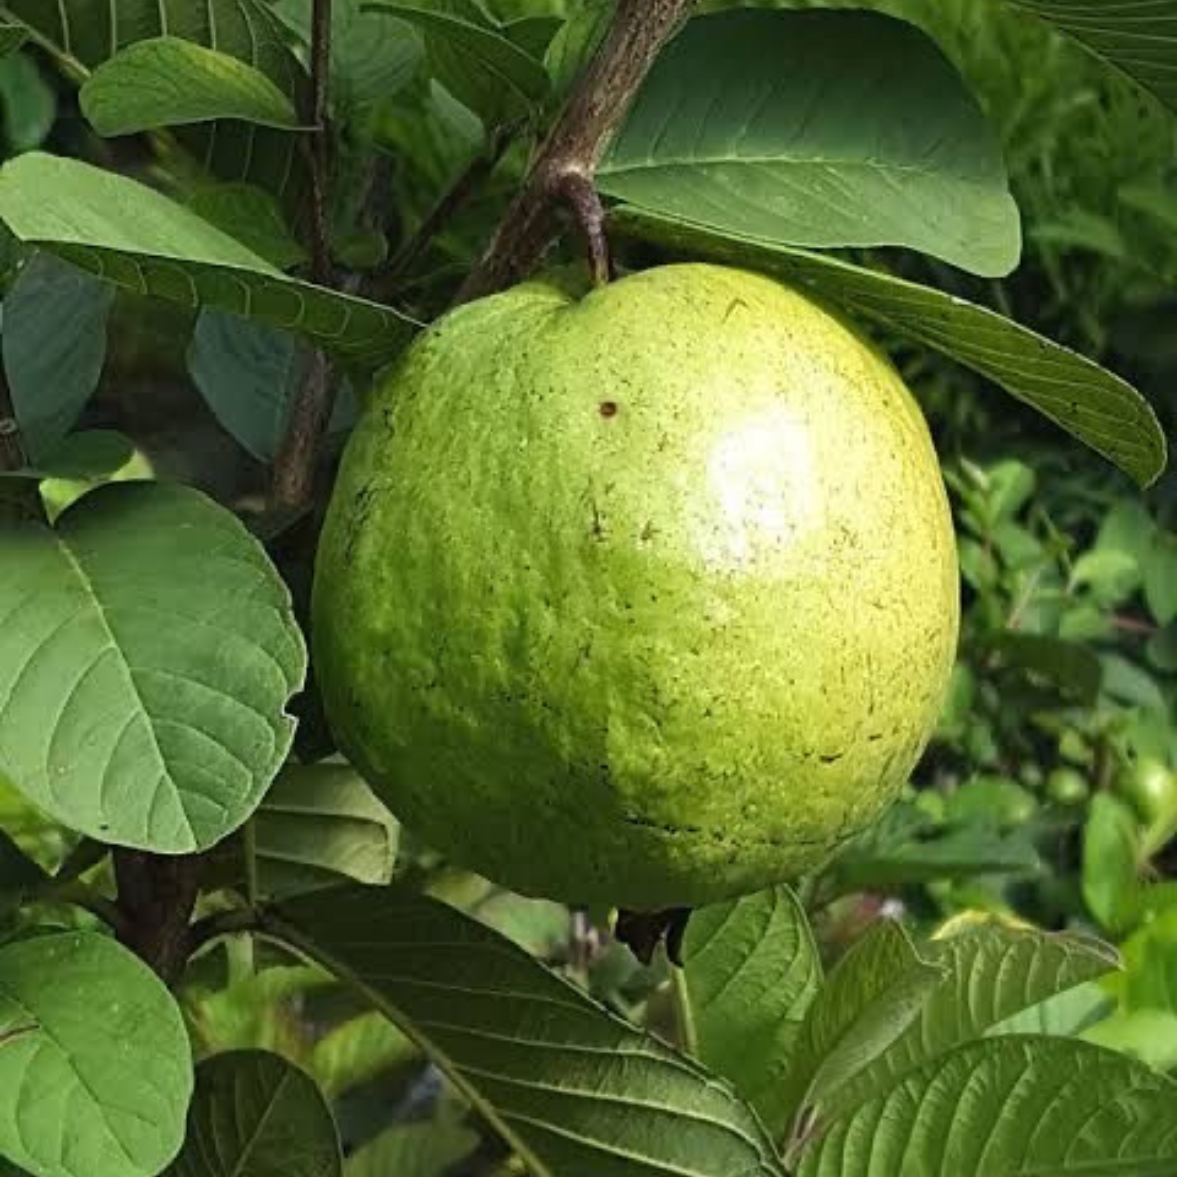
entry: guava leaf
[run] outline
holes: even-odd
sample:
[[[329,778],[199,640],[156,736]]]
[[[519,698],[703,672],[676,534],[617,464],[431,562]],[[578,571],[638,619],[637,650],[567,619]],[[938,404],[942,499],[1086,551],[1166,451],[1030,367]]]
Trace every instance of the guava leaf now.
[[[37,246],[121,288],[197,308],[207,307],[231,312],[298,334],[356,365],[377,367],[400,352],[416,325],[390,308],[290,278],[235,240],[164,195],[123,176],[76,161],[40,153],[28,153],[0,167],[0,217],[20,241]]]
[[[193,1082],[189,1043],[180,1010],[162,982],[138,958],[107,937],[90,933],[40,935],[0,947],[0,1155],[35,1177],[155,1177],[175,1155],[183,1140],[185,1116]]]
[[[266,3],[257,0],[81,0],[47,4],[44,0],[0,0],[0,19],[18,23],[30,31],[33,42],[55,57],[65,72],[82,84],[91,72],[128,45],[166,35],[233,56],[265,75],[300,110],[310,81],[300,63],[283,40],[280,25]],[[303,208],[309,185],[309,174],[297,134],[243,122],[221,121],[206,125],[181,128],[176,137],[193,158],[221,180],[254,182],[281,197],[287,209]]]
[[[49,879],[47,874],[20,849],[7,833],[0,829],[0,921],[5,920]]]
[[[470,0],[444,0],[430,4],[397,3],[390,0],[372,0],[362,5],[363,11],[391,14],[414,25],[424,35],[430,68],[434,76],[460,101],[491,125],[524,115],[546,97],[550,83],[544,65],[514,42]]]
[[[254,185],[243,183],[214,183],[198,187],[186,200],[187,207],[204,220],[239,242],[277,268],[287,270],[307,262],[308,253],[292,234],[279,204],[273,195]]]
[[[189,374],[222,426],[250,453],[264,463],[272,460],[281,442],[297,392],[301,387],[309,357],[308,349],[287,332],[224,311],[206,310],[199,316],[187,353]],[[338,395],[328,434],[342,434],[354,425],[359,410],[353,387],[346,382]]]
[[[399,825],[355,770],[345,764],[289,765],[277,778],[255,816],[254,833],[261,891],[268,895],[287,895],[320,888],[345,878],[373,886],[385,886],[391,881],[399,837]]]
[[[689,1049],[709,1068],[729,1079],[746,1098],[758,1094],[784,1062],[821,981],[821,962],[805,913],[793,892],[782,886],[730,902],[703,908],[692,914],[684,946],[684,967],[677,979],[681,989],[680,1012]]]
[[[293,130],[301,125],[292,101],[268,76],[240,59],[171,35],[134,42],[98,66],[81,88],[80,101],[83,114],[101,136],[110,137],[137,133],[154,128],[231,119]]]
[[[115,294],[114,289],[51,256],[34,256],[24,267],[3,303],[2,343],[4,367],[25,450],[34,463],[41,460],[62,442],[98,385],[107,353],[107,325]]]
[[[915,27],[881,14],[862,11],[739,10],[695,18],[661,55],[597,175],[603,192],[660,215],[779,244],[823,247],[897,245],[919,250],[983,276],[1004,276],[1017,264],[1021,246],[1019,213],[1010,193],[999,144],[970,93],[936,45]]]
[[[342,1171],[341,1148],[333,1116],[321,1092],[309,1076],[278,1055],[257,1051],[238,1051],[215,1056],[198,1066],[186,1144],[167,1177],[242,1177],[247,1174],[262,1177],[339,1177]]]
[[[756,1103],[770,1129],[783,1133],[794,1116],[803,1109],[821,1109],[837,1099],[840,1090],[879,1058],[916,1020],[933,991],[947,975],[943,968],[919,956],[904,930],[892,920],[879,921],[843,955],[810,1005],[789,1059],[778,1061],[770,1083],[757,1094]]]
[[[1013,1037],[974,1042],[919,1068],[887,1093],[832,1121],[803,1154],[798,1177],[958,1177],[962,1174],[982,1174],[986,1177],[1164,1177],[1177,1167],[1177,1084],[1122,1055],[1075,1040]]]
[[[1098,793],[1092,800],[1083,834],[1082,890],[1087,907],[1100,926],[1117,935],[1130,931],[1140,917],[1142,896],[1139,872],[1143,858],[1142,832],[1136,816],[1126,803],[1110,793]]]
[[[385,1132],[359,1149],[349,1157],[345,1169],[345,1177],[440,1177],[456,1169],[457,1164],[474,1151],[480,1141],[477,1134],[460,1123],[428,1122],[399,1125]]]
[[[1076,39],[1093,53],[1111,63],[1157,97],[1171,109],[1177,111],[1177,0],[1132,0],[1128,3],[1109,3],[1105,0],[1010,0],[1015,6],[1049,21]]]
[[[350,110],[393,97],[414,79],[424,58],[424,47],[420,36],[409,23],[380,14],[362,12],[363,0],[336,0],[332,6],[331,67],[332,99],[335,105]],[[309,44],[312,0],[276,0],[273,11],[305,44]]]
[[[835,1094],[832,1104],[835,1114],[891,1089],[907,1074],[929,1060],[984,1035],[986,1031],[1018,1013],[1115,970],[1119,961],[1113,949],[1089,938],[1048,933],[991,921],[921,945],[922,956],[946,970],[942,980],[930,991],[916,1018],[873,1063]]]
[[[958,361],[994,382],[1115,463],[1143,486],[1155,480],[1166,466],[1166,438],[1151,406],[1130,384],[1090,360],[993,311],[944,292],[826,256],[792,249],[762,239],[708,229],[627,207],[613,214],[610,220],[617,232],[654,242],[675,252],[762,271],[807,289],[854,314]]]
[[[62,515],[55,529],[38,523],[12,524],[0,531],[4,576],[0,581],[0,771],[52,818],[99,840],[164,853],[185,853],[208,848],[249,818],[285,759],[295,724],[284,708],[303,683],[307,658],[286,588],[260,545],[234,516],[191,488],[155,483],[113,483],[93,491]]]
[[[367,1011],[340,1024],[316,1041],[306,1065],[308,1070],[331,1099],[337,1099],[345,1093],[419,1057],[416,1046],[383,1015],[376,1011]]]
[[[19,49],[26,41],[28,34],[28,29],[19,23],[6,20],[0,20],[0,57],[5,57]]]
[[[729,1177],[783,1177],[773,1146],[751,1109],[699,1066],[604,1009],[497,933],[441,903],[400,889],[345,888],[300,898],[280,906],[269,931],[349,984],[414,1039],[537,1177]]]

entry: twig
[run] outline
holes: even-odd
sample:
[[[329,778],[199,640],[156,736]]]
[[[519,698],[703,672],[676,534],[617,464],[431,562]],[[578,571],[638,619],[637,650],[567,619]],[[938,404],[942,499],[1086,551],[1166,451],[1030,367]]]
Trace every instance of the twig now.
[[[333,285],[330,245],[330,227],[332,148],[328,114],[331,44],[332,0],[314,0],[311,35],[311,80],[308,117],[311,189],[311,277],[314,282],[327,288]],[[330,361],[317,349],[311,353],[275,460],[273,497],[276,507],[298,509],[307,503],[312,492],[317,454],[334,406],[335,386]]]
[[[609,272],[602,213],[593,182],[597,166],[609,142],[627,114],[659,52],[689,10],[695,0],[620,0],[608,33],[573,90],[567,104],[537,154],[523,187],[512,203],[484,255],[458,294],[461,303],[498,291],[531,274],[557,235],[553,207],[568,204],[589,243],[594,275],[600,280]]]
[[[199,890],[201,857],[194,855],[167,857],[117,848],[114,852],[115,875],[118,887],[118,907],[121,917],[120,940],[139,955],[167,983],[171,984],[179,978],[188,959],[190,922]]]

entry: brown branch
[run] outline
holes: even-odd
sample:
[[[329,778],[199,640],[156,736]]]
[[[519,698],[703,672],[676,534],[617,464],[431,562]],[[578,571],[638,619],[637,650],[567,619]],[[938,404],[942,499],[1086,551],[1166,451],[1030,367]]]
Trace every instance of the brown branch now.
[[[558,234],[553,209],[562,203],[568,205],[589,242],[594,274],[601,279],[608,271],[603,219],[593,184],[594,174],[608,143],[624,119],[660,51],[691,7],[695,0],[618,0],[617,10],[607,34],[578,82],[553,128],[537,154],[523,187],[512,203],[484,255],[458,294],[458,302],[466,302],[502,289],[532,273]]]
[[[311,208],[311,279],[325,288],[333,285],[330,239],[332,145],[328,114],[331,44],[332,0],[314,0],[311,35],[311,81],[308,107]],[[272,495],[276,508],[299,509],[309,501],[313,488],[315,467],[319,449],[333,410],[336,387],[331,363],[319,350],[312,352],[275,459]]]
[[[194,855],[167,857],[126,849],[115,849],[114,856],[121,930],[119,939],[137,954],[168,984],[175,983],[182,973],[190,951],[189,927],[199,890],[201,857]]]

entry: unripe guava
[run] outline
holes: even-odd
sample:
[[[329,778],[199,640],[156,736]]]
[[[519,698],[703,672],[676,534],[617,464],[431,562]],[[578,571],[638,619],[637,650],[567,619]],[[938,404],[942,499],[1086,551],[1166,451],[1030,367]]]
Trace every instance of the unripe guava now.
[[[314,603],[314,645],[327,712],[341,745],[404,822],[454,860],[520,891],[583,904],[604,902],[637,909],[706,904],[800,875],[869,823],[898,795],[931,732],[948,685],[958,630],[958,578],[953,531],[936,455],[917,406],[890,363],[841,319],[803,294],[751,273],[698,264],[653,268],[587,294],[563,277],[534,281],[452,312],[421,337],[373,396],[347,450],[320,548]]]

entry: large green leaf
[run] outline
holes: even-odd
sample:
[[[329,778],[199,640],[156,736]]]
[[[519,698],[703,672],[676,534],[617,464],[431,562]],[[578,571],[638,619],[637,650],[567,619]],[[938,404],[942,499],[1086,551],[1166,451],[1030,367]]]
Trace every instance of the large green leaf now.
[[[370,890],[349,888],[301,898],[283,906],[271,932],[350,983],[405,1031],[445,1071],[476,1110],[504,1137],[536,1177],[782,1177],[773,1147],[751,1110],[702,1068],[603,1009],[501,936],[444,904],[398,889]]]
[[[930,992],[917,1017],[880,1057],[841,1090],[833,1101],[836,1109],[848,1108],[891,1089],[910,1071],[958,1046],[981,1037],[991,1027],[1052,997],[1111,971],[1118,963],[1113,950],[1092,940],[990,922],[921,946],[922,955],[946,969],[944,979]]]
[[[834,1120],[805,1152],[799,1177],[1005,1177],[1167,1177],[1177,1170],[1177,1084],[1118,1054],[1073,1040],[1028,1037],[987,1040],[968,1045],[913,1072],[888,1094],[859,1106],[852,1114]]]
[[[122,483],[95,489],[61,517],[55,530],[37,523],[11,524],[0,533],[4,577],[0,581],[0,769],[37,805],[67,826],[103,841],[167,853],[189,852],[209,847],[250,817],[286,757],[295,725],[284,709],[303,682],[307,654],[293,617],[289,593],[261,547],[236,518],[193,489],[152,483]]]
[[[288,766],[278,777],[255,817],[255,840],[261,889],[267,895],[284,895],[312,890],[346,878],[376,887],[391,882],[399,835],[398,823],[354,769],[344,763]]]
[[[1177,110],[1177,0],[1009,0],[1016,6],[1050,21],[1078,40],[1094,53],[1112,63],[1153,93],[1172,109]]]
[[[839,1090],[876,1061],[917,1019],[923,1006],[946,974],[942,968],[920,957],[904,931],[895,921],[885,920],[878,923],[842,956],[809,1008],[789,1059],[779,1061],[772,1082],[756,1097],[770,1130],[782,1132],[802,1109],[823,1109],[838,1097]]]
[[[684,967],[678,979],[682,990],[680,1008],[690,1051],[713,1070],[731,1080],[741,1094],[751,1098],[767,1086],[784,1061],[821,980],[821,962],[803,909],[789,888],[782,886],[727,903],[703,908],[692,915],[684,947]]]
[[[16,20],[31,31],[34,41],[53,54],[78,81],[126,46],[160,36],[177,37],[238,58],[263,73],[300,109],[309,79],[283,39],[277,20],[262,0],[109,0],[0,0],[0,19]],[[226,121],[179,131],[179,140],[195,159],[222,180],[255,182],[283,197],[290,209],[302,206],[308,186],[308,171],[295,134],[248,123]]]
[[[45,249],[123,289],[174,301],[190,307],[208,307],[232,312],[301,335],[356,365],[377,366],[394,357],[403,347],[416,324],[391,309],[290,278],[242,245],[162,194],[125,177],[77,161],[31,152],[0,167],[0,217],[21,241]]]
[[[550,84],[545,66],[514,42],[482,12],[473,0],[437,0],[433,3],[399,3],[392,0],[373,0],[363,5],[364,11],[386,12],[411,23],[424,34],[431,70],[453,95],[491,125],[525,114],[545,98]]]
[[[301,123],[292,101],[267,75],[238,58],[177,37],[168,36],[138,41],[123,49],[97,67],[82,87],[80,98],[83,113],[101,136],[110,137],[132,134],[160,127],[236,119],[273,127],[297,129]]]
[[[180,1011],[163,983],[133,955],[105,936],[87,933],[43,935],[0,947],[0,1155],[37,1177],[154,1177],[175,1155],[183,1140],[185,1115],[193,1083],[189,1044]]]
[[[191,377],[222,426],[252,455],[265,463],[271,461],[280,445],[294,400],[303,383],[310,352],[287,332],[222,311],[206,310],[200,315],[186,356]],[[345,383],[337,399],[328,435],[346,432],[354,425],[359,410],[353,387]]]
[[[790,245],[827,246],[905,245],[979,274],[998,277],[1015,268],[1020,252],[1020,226],[998,145],[973,98],[935,44],[912,26],[876,13],[849,11],[739,10],[696,18],[661,56],[598,174],[604,192],[651,211],[715,229]]]
[[[391,98],[406,86],[418,72],[424,55],[422,39],[409,23],[377,13],[366,13],[361,10],[364,0],[336,0],[332,6],[331,85],[333,105],[346,111]],[[277,0],[273,10],[304,42],[309,44],[312,0]]]
[[[99,383],[107,352],[107,323],[114,300],[114,289],[50,256],[35,256],[27,263],[3,303],[2,347],[4,368],[27,456],[36,463],[44,458],[65,438]]]
[[[776,245],[770,241],[707,230],[633,209],[623,209],[610,219],[619,232],[649,240],[676,252],[766,272],[808,289],[855,315],[944,354],[988,378],[1121,467],[1143,485],[1156,479],[1166,464],[1166,439],[1151,406],[1126,382],[1086,358],[1035,333],[997,313],[943,292],[829,257]]]
[[[196,1073],[196,1089],[189,1117],[189,1129],[184,1149],[169,1172],[169,1177],[336,1177],[342,1172],[340,1144],[332,1114],[323,1096],[310,1077],[278,1055],[257,1051],[242,1051],[216,1056],[201,1064]]]

